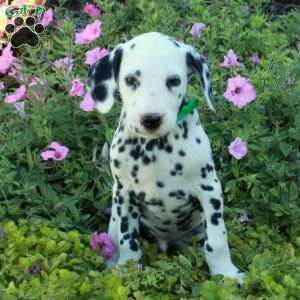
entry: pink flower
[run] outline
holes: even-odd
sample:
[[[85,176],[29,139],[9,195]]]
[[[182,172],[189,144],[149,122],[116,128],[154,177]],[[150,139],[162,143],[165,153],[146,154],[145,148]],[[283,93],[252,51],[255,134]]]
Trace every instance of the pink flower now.
[[[241,215],[239,219],[239,222],[242,224],[246,224],[250,222],[250,220],[247,214],[243,214],[245,215]]]
[[[29,87],[38,86],[44,85],[48,82],[47,81],[39,78],[35,76],[34,76],[32,80],[31,81],[30,80]],[[36,90],[34,91],[33,92],[36,98],[40,98],[41,96],[41,95],[40,91]]]
[[[96,20],[92,23],[87,25],[84,30],[79,33],[76,33],[75,38],[75,43],[78,44],[88,44],[95,40],[96,39],[101,35],[101,27],[102,23],[98,20]]]
[[[14,58],[13,53],[11,50],[11,45],[9,44],[4,48],[0,57],[0,73],[2,74],[6,74],[6,73],[11,66],[15,60],[15,56]]]
[[[221,65],[220,63],[220,67],[228,68],[233,67],[241,67],[244,65],[239,62],[238,63],[238,58],[234,51],[231,49],[230,49],[227,54],[228,55],[224,56],[224,61]]]
[[[41,153],[43,160],[47,160],[52,159],[58,161],[64,160],[69,152],[69,148],[65,146],[61,145],[57,142],[52,142],[51,144],[47,146],[46,150]]]
[[[246,142],[244,142],[240,137],[236,137],[234,141],[231,142],[228,148],[229,148],[229,152],[232,156],[238,160],[242,159],[247,153],[247,146]]]
[[[23,82],[27,80],[22,72],[22,66],[19,60],[17,59],[16,58],[10,67],[7,73],[7,75],[11,76],[11,77],[15,78],[15,79]]]
[[[55,61],[54,62],[53,64],[55,68],[59,69],[68,70],[70,73],[73,68],[73,64],[74,60],[70,57],[64,57],[66,58],[59,59]]]
[[[1,80],[0,83],[0,91],[4,90],[5,88],[5,86],[3,82]]]
[[[71,96],[83,96],[83,95],[85,91],[84,84],[79,80],[81,79],[77,79],[73,80],[73,82],[72,87],[69,94]]]
[[[82,110],[86,112],[89,112],[95,109],[96,105],[96,104],[91,95],[89,94],[91,93],[86,93],[86,94],[83,101],[80,104],[81,111]]]
[[[229,101],[239,108],[242,108],[252,101],[256,98],[256,91],[254,87],[246,78],[239,76],[231,78],[228,79],[227,89],[224,93],[223,96]]]
[[[94,251],[98,249],[99,248],[101,248],[101,254],[104,258],[109,259],[113,256],[117,249],[117,247],[114,243],[110,236],[106,233],[102,233],[98,234],[97,232],[94,232],[92,235],[90,242],[90,245],[91,247]]]
[[[90,16],[93,17],[99,16],[100,14],[100,10],[97,6],[92,3],[86,3],[84,7],[84,12]]]
[[[292,78],[288,78],[287,83],[288,86],[291,86],[295,84],[295,80]]]
[[[6,96],[4,100],[4,102],[8,104],[12,104],[16,102],[25,98],[26,96],[26,87],[23,85],[21,85],[15,92],[11,94]]]
[[[39,85],[44,85],[48,82],[47,81],[39,78],[35,76],[34,76],[29,84],[29,87]]]
[[[200,37],[201,34],[204,29],[205,29],[206,25],[203,23],[194,23],[191,29],[190,34],[194,37]]]
[[[47,27],[53,20],[53,16],[54,16],[52,8],[49,8],[43,15],[41,20],[40,23],[45,27]]]
[[[250,58],[250,61],[254,64],[260,64],[260,60],[257,54],[254,55],[253,54]]]
[[[109,53],[107,49],[103,48],[102,49],[98,47],[96,48],[95,48],[86,52],[86,58],[85,63],[89,65],[91,65],[98,61],[100,59],[107,55]]]

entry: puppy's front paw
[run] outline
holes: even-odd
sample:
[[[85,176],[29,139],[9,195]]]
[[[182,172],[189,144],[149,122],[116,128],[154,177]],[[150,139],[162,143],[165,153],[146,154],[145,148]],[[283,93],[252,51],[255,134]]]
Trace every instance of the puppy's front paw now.
[[[244,273],[238,269],[238,268],[233,265],[232,265],[228,267],[221,270],[222,269],[216,270],[211,270],[211,275],[215,275],[220,274],[224,276],[224,277],[228,277],[231,278],[236,279],[240,287],[243,283],[243,279],[245,275],[245,273]]]

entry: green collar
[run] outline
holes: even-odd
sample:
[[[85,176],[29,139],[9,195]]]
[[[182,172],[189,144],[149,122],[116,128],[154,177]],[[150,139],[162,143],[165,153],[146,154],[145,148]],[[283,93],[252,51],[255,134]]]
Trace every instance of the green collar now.
[[[177,118],[177,123],[178,123],[182,120],[186,118],[186,116],[192,112],[193,112],[193,110],[199,106],[199,102],[197,98],[190,98],[188,102],[183,105],[181,109],[178,113]]]

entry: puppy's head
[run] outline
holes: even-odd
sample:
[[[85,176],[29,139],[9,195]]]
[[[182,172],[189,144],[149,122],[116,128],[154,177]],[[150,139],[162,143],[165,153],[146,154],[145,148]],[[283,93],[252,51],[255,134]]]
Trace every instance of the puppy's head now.
[[[199,75],[207,102],[210,108],[214,109],[211,103],[211,88],[209,67],[203,58],[190,46],[180,43],[169,37],[160,33],[153,32],[138,36],[124,44],[118,45],[111,53],[94,64],[89,71],[88,86],[93,99],[97,102],[97,109],[103,113],[108,112],[116,99],[121,98],[126,114],[127,125],[133,133],[147,137],[157,137],[165,135],[175,127],[178,113],[185,100],[189,75],[194,71]]]

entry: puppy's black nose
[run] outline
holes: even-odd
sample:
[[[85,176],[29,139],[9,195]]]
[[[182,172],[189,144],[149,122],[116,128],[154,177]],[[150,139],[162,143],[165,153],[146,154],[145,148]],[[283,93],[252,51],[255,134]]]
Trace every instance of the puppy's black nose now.
[[[143,115],[141,119],[141,124],[148,130],[152,131],[158,129],[161,124],[162,120],[162,116],[158,113],[149,113],[144,115]]]

